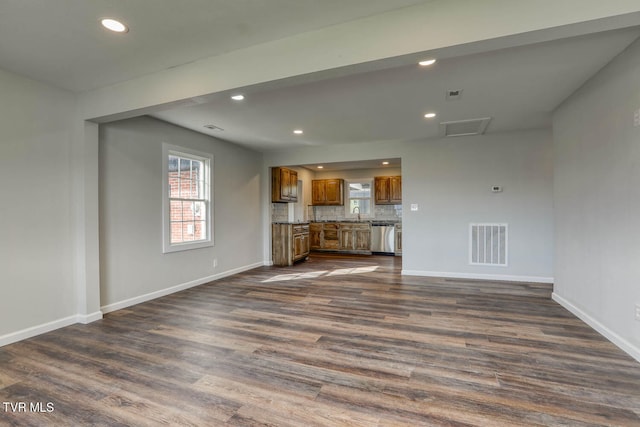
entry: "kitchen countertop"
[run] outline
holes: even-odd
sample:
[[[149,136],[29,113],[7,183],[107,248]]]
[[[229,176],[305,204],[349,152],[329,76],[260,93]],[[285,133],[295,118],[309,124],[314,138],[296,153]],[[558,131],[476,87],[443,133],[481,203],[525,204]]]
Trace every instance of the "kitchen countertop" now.
[[[310,223],[318,223],[322,224],[327,223],[344,223],[367,224],[377,224],[375,225],[381,224],[388,225],[386,224],[393,225],[399,224],[403,223],[399,220],[359,220],[361,221],[355,220],[321,220],[317,221],[310,221]]]
[[[283,224],[302,225],[307,225],[311,222],[307,221],[293,221],[295,222],[289,221],[273,221],[272,224]]]
[[[400,220],[352,220],[346,219],[344,220],[328,220],[306,221],[272,221],[272,224],[280,224],[303,225],[307,225],[311,223],[347,223],[380,224],[400,224],[403,222]]]

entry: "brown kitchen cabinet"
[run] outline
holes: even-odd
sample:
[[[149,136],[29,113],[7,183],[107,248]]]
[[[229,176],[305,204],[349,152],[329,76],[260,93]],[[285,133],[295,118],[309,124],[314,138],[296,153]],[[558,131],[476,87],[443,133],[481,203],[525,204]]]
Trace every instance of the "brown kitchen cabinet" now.
[[[333,205],[344,205],[344,179],[320,179],[318,180],[312,180],[312,204],[324,206]]]
[[[313,250],[321,249],[322,247],[323,223],[311,223],[309,230],[309,239],[310,249]]]
[[[340,223],[340,250],[348,251],[367,252],[371,251],[371,226],[367,223]]]
[[[375,177],[374,181],[375,195],[375,204],[381,205],[388,204],[402,204],[402,183],[401,176],[382,176],[380,177]]]
[[[335,222],[327,222],[323,223],[310,223],[310,250],[343,252],[358,253],[365,253],[369,254],[371,249],[371,227],[369,223]]]
[[[293,237],[293,251],[294,249],[293,258],[294,262],[299,260],[308,256],[310,251],[309,236],[308,230],[305,232],[294,232]]]
[[[297,172],[288,168],[282,167],[274,167],[272,170],[272,202],[280,203],[298,202],[298,179]]]
[[[339,249],[340,245],[339,233],[340,225],[337,223],[323,223],[323,230],[321,242],[321,249],[335,250]]]
[[[295,262],[307,258],[310,250],[309,233],[309,224],[303,223],[298,224],[282,223],[274,223],[272,226],[272,252],[273,264],[277,266],[290,266]]]
[[[310,226],[309,238],[310,250],[338,250],[340,247],[340,237],[339,233],[340,229],[340,224],[335,222],[329,222],[325,223],[311,223]]]

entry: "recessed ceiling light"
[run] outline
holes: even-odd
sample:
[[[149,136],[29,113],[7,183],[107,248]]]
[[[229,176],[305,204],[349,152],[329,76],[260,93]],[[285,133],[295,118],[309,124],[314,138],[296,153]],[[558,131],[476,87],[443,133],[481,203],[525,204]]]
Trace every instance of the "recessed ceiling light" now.
[[[421,66],[426,66],[433,65],[436,61],[436,59],[430,59],[428,60],[424,60],[419,62],[418,64]]]
[[[384,161],[383,160],[382,165],[389,165],[389,161]]]
[[[127,26],[121,22],[117,20],[109,18],[105,18],[101,20],[101,25],[107,29],[111,31],[121,33],[125,33],[129,30]]]
[[[244,100],[244,95],[240,94],[235,95],[231,96],[231,100],[232,99],[237,101]]]
[[[323,169],[323,166],[322,165],[318,165],[317,168],[318,169]]]
[[[303,130],[299,129],[297,129],[292,132],[295,134],[299,134],[297,135],[303,134]]]
[[[427,113],[423,116],[426,118],[432,118],[436,117],[436,113]]]

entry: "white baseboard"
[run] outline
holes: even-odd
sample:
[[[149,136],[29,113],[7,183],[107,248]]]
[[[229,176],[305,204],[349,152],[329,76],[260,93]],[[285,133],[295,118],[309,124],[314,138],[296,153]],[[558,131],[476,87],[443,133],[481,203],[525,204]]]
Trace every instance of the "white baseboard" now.
[[[101,312],[105,314],[164,296],[197,286],[226,277],[264,265],[263,261],[249,265],[240,267],[213,275],[197,279],[167,288],[156,291],[107,305],[101,307]]]
[[[521,282],[546,283],[553,283],[555,278],[551,277],[529,276],[511,275],[485,274],[449,272],[439,272],[415,270],[402,270],[401,274],[411,276],[437,277],[448,278],[481,280],[498,281]]]
[[[77,316],[77,323],[87,324],[101,319],[103,318],[103,313],[100,311],[98,311],[93,313],[85,315],[79,314]]]
[[[254,268],[263,266],[265,262],[259,262],[253,264],[226,271],[221,273],[192,281],[151,293],[106,306],[101,307],[101,311],[88,314],[78,314],[67,317],[0,336],[0,347],[30,338],[48,332],[78,323],[86,324],[103,318],[103,314],[143,302],[196,286]]]
[[[552,295],[552,299],[569,311],[599,333],[639,362],[640,362],[640,349],[629,342],[586,313],[584,311],[554,292]]]
[[[31,327],[18,331],[1,336],[0,337],[0,347],[20,341],[45,333],[74,324],[78,322],[78,315],[73,315],[64,318]]]

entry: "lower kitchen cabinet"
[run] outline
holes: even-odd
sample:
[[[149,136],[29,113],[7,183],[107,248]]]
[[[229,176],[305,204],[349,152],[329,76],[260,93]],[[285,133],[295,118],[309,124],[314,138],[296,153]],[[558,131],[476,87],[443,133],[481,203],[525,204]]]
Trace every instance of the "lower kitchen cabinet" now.
[[[371,228],[369,223],[340,223],[340,249],[347,251],[371,251]]]
[[[339,249],[340,245],[339,232],[340,227],[338,223],[324,223],[323,226],[323,232],[321,238],[321,249],[335,250]]]
[[[274,223],[272,226],[272,252],[273,264],[277,266],[290,266],[295,262],[307,258],[310,250],[309,231],[309,224],[304,224]]]
[[[340,251],[356,253],[369,253],[371,249],[371,227],[369,223],[351,223],[329,222],[325,223],[310,223],[310,250]]]
[[[310,248],[312,250],[321,248],[321,241],[323,229],[323,225],[320,223],[311,223],[310,226],[309,238]]]

